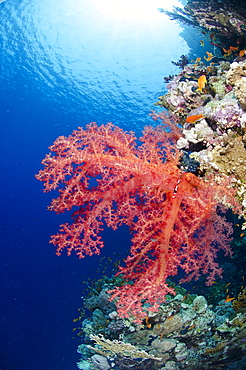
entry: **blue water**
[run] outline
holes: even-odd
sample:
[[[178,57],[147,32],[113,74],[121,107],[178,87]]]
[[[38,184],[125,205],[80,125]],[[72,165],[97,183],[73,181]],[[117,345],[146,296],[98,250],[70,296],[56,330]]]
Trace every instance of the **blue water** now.
[[[1,154],[0,161],[1,220],[0,277],[0,370],[13,370],[76,369],[76,361],[80,358],[76,351],[79,340],[72,330],[76,325],[71,321],[78,316],[77,308],[81,307],[82,283],[86,278],[101,277],[96,271],[100,266],[100,257],[93,257],[79,260],[74,256],[68,257],[64,254],[60,257],[56,257],[54,248],[49,242],[49,237],[57,232],[59,224],[69,220],[69,214],[57,215],[46,210],[53,194],[43,194],[42,185],[34,177],[41,167],[40,162],[57,136],[70,134],[72,130],[95,120],[100,124],[110,121],[127,130],[134,130],[139,134],[144,125],[152,123],[148,115],[159,95],[165,92],[163,76],[178,72],[170,60],[177,60],[181,54],[187,53],[188,47],[179,35],[180,28],[156,10],[156,19],[120,21],[99,8],[96,0],[6,0],[0,4],[0,48],[1,52],[0,85]],[[103,256],[112,256],[113,251],[124,257],[130,244],[127,228],[121,228],[118,233],[106,231],[104,237],[106,244]]]

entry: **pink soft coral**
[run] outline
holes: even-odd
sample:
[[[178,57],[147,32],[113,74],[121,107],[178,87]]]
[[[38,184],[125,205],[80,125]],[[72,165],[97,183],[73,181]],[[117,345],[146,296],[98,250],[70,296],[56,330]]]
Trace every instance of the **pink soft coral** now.
[[[233,190],[217,185],[214,181],[206,182],[189,173],[185,173],[178,167],[180,154],[172,143],[180,136],[178,130],[166,116],[162,115],[163,125],[154,128],[150,127],[145,128],[140,145],[136,146],[136,138],[132,132],[128,133],[110,123],[98,127],[95,123],[91,123],[85,130],[81,128],[68,137],[59,137],[50,148],[54,155],[48,154],[43,161],[45,168],[38,173],[37,178],[45,183],[45,191],[50,191],[61,185],[59,198],[53,200],[49,208],[57,213],[77,207],[73,215],[73,223],[61,225],[60,232],[52,236],[51,241],[56,246],[58,256],[65,247],[70,255],[73,249],[81,259],[86,255],[99,254],[103,244],[100,234],[104,223],[114,229],[123,224],[128,224],[133,234],[131,251],[119,273],[131,283],[112,290],[112,299],[116,299],[119,313],[123,318],[133,314],[139,322],[146,314],[146,309],[156,311],[168,292],[173,292],[166,282],[167,277],[177,275],[179,267],[192,277],[197,278],[201,272],[208,274],[208,283],[212,281],[216,275],[221,275],[221,270],[215,260],[217,251],[221,249],[230,255],[229,238],[231,228],[222,216],[217,215],[218,199],[222,198],[236,207]]]

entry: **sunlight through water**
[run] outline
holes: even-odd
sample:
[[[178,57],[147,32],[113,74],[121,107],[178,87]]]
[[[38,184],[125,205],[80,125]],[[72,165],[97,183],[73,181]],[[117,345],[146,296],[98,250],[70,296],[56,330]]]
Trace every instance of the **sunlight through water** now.
[[[171,10],[173,6],[180,6],[180,3],[176,0],[123,0],[92,0],[95,7],[102,12],[102,14],[113,21],[122,22],[141,22],[139,23],[148,22],[152,22],[158,19],[160,15],[158,8],[164,8],[167,10]]]
[[[173,74],[177,68],[170,62],[188,51],[187,45],[179,35],[180,29],[179,25],[169,19],[165,14],[160,12],[159,7],[171,9],[171,5],[182,5],[176,0],[141,0],[45,0],[37,3],[33,0],[23,0],[14,7],[6,1],[2,10],[2,21],[0,31],[3,36],[0,46],[3,53],[2,59],[3,63],[2,85],[6,86],[6,80],[11,82],[9,89],[24,90],[28,96],[35,96],[46,103],[57,117],[58,112],[67,123],[73,122],[74,126],[81,125],[81,119],[85,122],[96,121],[101,124],[111,120],[127,128],[139,130],[148,122],[152,122],[148,115],[159,95],[163,94],[165,87],[162,76]],[[18,81],[25,81],[18,85]]]

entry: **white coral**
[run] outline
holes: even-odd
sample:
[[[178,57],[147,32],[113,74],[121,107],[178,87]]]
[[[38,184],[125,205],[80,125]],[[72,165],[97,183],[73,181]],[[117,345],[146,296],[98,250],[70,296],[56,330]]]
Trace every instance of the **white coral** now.
[[[207,124],[206,120],[202,119],[193,127],[189,129],[184,129],[183,132],[184,137],[180,138],[177,143],[177,147],[180,149],[188,147],[189,143],[195,144],[202,141],[206,142],[209,137],[213,136],[213,132],[211,128]]]

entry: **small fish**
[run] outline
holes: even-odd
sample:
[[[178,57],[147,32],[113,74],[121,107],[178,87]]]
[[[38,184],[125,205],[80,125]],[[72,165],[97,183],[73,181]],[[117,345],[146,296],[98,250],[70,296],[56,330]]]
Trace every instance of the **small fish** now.
[[[235,299],[236,298],[233,297],[225,299],[224,303],[225,302],[226,303],[231,301]]]
[[[149,321],[149,317],[147,316],[143,319],[145,320],[145,324],[147,328],[151,328],[152,326],[152,325]]]
[[[244,49],[240,51],[239,54],[240,57],[244,56],[246,54],[246,50]]]
[[[204,46],[205,42],[204,44],[204,40],[200,40],[200,46]]]
[[[205,117],[201,114],[197,115],[193,115],[186,118],[186,123],[194,123],[201,119],[202,118],[203,118]]]
[[[232,52],[232,50],[231,49],[227,49],[223,48],[223,50],[224,54],[225,52],[224,57],[230,56]]]
[[[206,77],[207,76],[203,75],[199,77],[198,82],[198,88],[197,90],[202,92],[202,91],[206,84],[207,80],[206,81]]]
[[[195,328],[196,324],[194,324],[187,329],[190,330],[194,328]]]
[[[242,233],[238,236],[242,237],[246,234],[244,233]]]
[[[214,57],[215,56],[211,53],[207,51],[206,50],[207,57],[204,57],[205,60],[208,61],[212,60]]]
[[[148,316],[144,317],[144,319],[147,326],[149,323],[149,317]]]
[[[201,61],[201,57],[197,57],[195,61],[195,63],[197,63]]]
[[[238,49],[238,47],[229,46],[231,47],[228,48],[232,51],[237,51]]]

